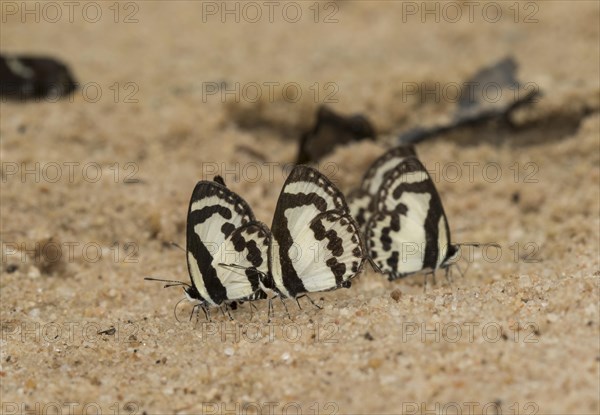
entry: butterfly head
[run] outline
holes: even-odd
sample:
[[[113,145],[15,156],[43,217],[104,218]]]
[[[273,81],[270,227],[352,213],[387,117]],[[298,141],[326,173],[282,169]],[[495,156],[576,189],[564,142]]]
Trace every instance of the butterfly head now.
[[[202,304],[207,304],[207,301],[202,297],[197,289],[193,283],[191,285],[185,282],[154,278],[152,277],[146,277],[145,280],[163,282],[168,283],[163,287],[165,288],[181,286],[184,290],[184,292],[188,300],[194,302],[198,301]]]
[[[207,304],[206,300],[202,297],[197,289],[194,285],[192,285],[184,287],[184,292],[186,296],[189,301],[194,302],[198,301],[202,304]]]

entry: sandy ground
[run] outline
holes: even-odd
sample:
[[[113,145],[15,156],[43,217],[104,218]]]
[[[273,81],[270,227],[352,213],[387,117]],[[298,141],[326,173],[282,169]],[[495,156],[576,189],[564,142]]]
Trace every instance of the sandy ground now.
[[[483,2],[438,4],[439,15],[423,15],[421,2],[296,2],[292,7],[276,1],[271,19],[265,5],[255,24],[256,11],[240,3],[240,22],[231,14],[221,23],[222,2],[146,2],[77,4],[70,23],[68,6],[60,4],[62,17],[39,5],[39,16],[23,14],[21,2],[2,2],[1,51],[51,54],[68,62],[83,88],[71,98],[57,102],[1,103],[2,199],[1,355],[0,370],[2,413],[255,413],[366,414],[376,413],[597,414],[600,410],[599,230],[600,226],[599,5],[594,1],[494,2],[484,11]],[[438,285],[424,291],[420,275],[391,283],[369,270],[348,290],[324,294],[324,310],[289,303],[291,322],[277,301],[274,322],[267,324],[266,303],[258,303],[252,320],[248,304],[233,312],[235,324],[216,311],[211,322],[187,320],[191,308],[180,291],[144,281],[145,275],[188,280],[184,254],[167,242],[184,242],[187,203],[195,182],[218,172],[250,203],[259,219],[269,224],[285,176],[281,168],[296,159],[296,140],[311,124],[317,104],[327,103],[341,113],[365,113],[382,135],[447,119],[455,106],[446,87],[461,83],[479,69],[510,54],[521,64],[517,76],[545,93],[538,103],[515,113],[513,129],[492,124],[452,134],[417,146],[422,160],[435,176],[456,242],[496,242],[501,249],[473,250],[469,269],[463,278],[456,271],[451,286],[438,274]],[[318,165],[345,191],[357,184],[363,171],[387,146],[380,142],[355,144],[338,150]],[[224,83],[239,96],[214,89]]]

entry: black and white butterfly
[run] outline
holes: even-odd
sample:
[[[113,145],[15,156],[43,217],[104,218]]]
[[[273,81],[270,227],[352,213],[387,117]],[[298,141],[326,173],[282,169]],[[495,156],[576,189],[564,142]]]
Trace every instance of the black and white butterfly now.
[[[375,209],[375,203],[377,195],[384,181],[389,173],[408,157],[416,157],[416,152],[413,146],[400,146],[389,150],[373,162],[364,175],[359,188],[349,193],[348,200],[350,211],[360,227],[364,235],[366,231],[366,225]]]
[[[261,288],[265,291],[274,293],[276,297],[300,299],[310,293],[350,287],[351,281],[362,269],[366,255],[358,226],[349,211],[344,196],[330,180],[318,171],[308,166],[299,165],[292,170],[281,191],[275,211],[272,225],[268,251],[268,270],[259,269]]]
[[[238,195],[227,188],[221,177],[217,176],[214,181],[201,181],[196,184],[190,201],[187,220],[186,251],[188,270],[192,284],[177,281],[159,280],[170,283],[166,286],[184,286],[185,293],[190,301],[198,302],[195,306],[201,308],[210,319],[209,307],[227,305],[233,302],[251,301],[266,298],[266,293],[259,288],[259,272],[268,272],[267,252],[270,235],[268,228],[256,219],[249,205]],[[217,265],[226,261],[232,261],[245,267],[244,273]]]
[[[415,157],[408,157],[387,172],[374,200],[374,209],[366,225],[366,245],[371,259],[378,268],[392,280],[424,270],[434,271],[440,268],[447,269],[460,256],[460,245],[451,243],[448,221],[438,193],[431,178],[423,164]]]

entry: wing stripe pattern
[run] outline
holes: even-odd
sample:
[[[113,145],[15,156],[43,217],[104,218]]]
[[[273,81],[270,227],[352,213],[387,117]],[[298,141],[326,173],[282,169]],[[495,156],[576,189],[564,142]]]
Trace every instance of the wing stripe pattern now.
[[[386,180],[386,175],[408,157],[416,157],[416,152],[413,146],[399,146],[388,151],[378,158],[369,168],[365,174],[361,186],[361,188],[366,191],[371,195],[375,196],[382,184]]]
[[[290,174],[283,188],[277,204],[272,227],[273,240],[269,255],[272,283],[285,297],[295,297],[304,292],[324,291],[348,285],[348,280],[357,274],[361,267],[364,257],[364,252],[356,224],[348,212],[348,208],[342,193],[324,176],[316,170],[306,166],[297,166]]]
[[[400,277],[424,269],[437,269],[446,257],[450,243],[448,224],[439,195],[425,167],[415,158],[408,158],[389,173],[377,196],[377,213],[371,218],[368,227],[369,253],[384,272],[389,273],[392,278]],[[409,252],[418,254],[421,256],[408,258]]]
[[[212,265],[217,270],[221,282],[226,289],[228,299],[234,299],[244,301],[263,297],[264,293],[259,290],[259,274],[257,270],[264,273],[268,272],[266,257],[270,239],[268,229],[264,224],[254,221],[235,229],[224,243],[219,251],[215,254]],[[248,267],[245,271],[219,266],[220,263],[231,263]]]
[[[283,284],[289,296],[293,297],[297,293],[307,291],[293,264],[292,256],[290,256],[294,241],[290,231],[290,226],[286,212],[300,208],[300,215],[302,215],[303,210],[313,212],[315,208],[318,212],[325,212],[328,206],[327,201],[316,193],[302,193],[288,192],[288,190],[296,190],[298,187],[296,182],[289,185],[285,185],[279,198],[271,231],[277,244],[273,248],[279,253],[276,256],[280,265],[280,271],[274,274],[282,277],[280,281],[275,277],[276,283]],[[314,209],[306,209],[309,205],[314,205]],[[300,252],[300,255],[308,255],[308,252]],[[304,187],[308,187],[306,182]]]
[[[344,238],[338,236],[338,231],[332,227],[338,220],[341,226],[346,226],[345,232],[351,235],[351,242],[356,244],[351,253],[355,257],[360,259],[363,255],[363,250],[358,236],[358,229],[349,215],[339,215],[338,213],[329,211],[314,219],[310,226],[317,240],[320,241],[327,239],[327,248],[333,256],[326,261],[326,265],[330,268],[334,275],[336,286],[341,286],[345,281],[344,277],[347,271],[346,263],[338,261],[338,257],[341,257],[344,253],[344,246],[345,242]],[[351,272],[356,274],[359,270],[360,264],[358,260],[352,262]]]
[[[217,266],[214,260],[219,259],[217,253],[233,242],[227,240],[237,228],[254,220],[254,216],[250,208],[242,198],[218,182],[200,181],[196,186],[191,197],[187,225],[187,235],[188,269],[194,286],[205,301],[212,305],[219,305],[226,301],[236,299],[228,296],[227,281],[223,274],[225,270]],[[241,241],[238,237],[237,241],[238,247]]]
[[[366,225],[375,210],[376,197],[383,183],[391,172],[404,160],[409,157],[416,157],[416,152],[413,146],[398,146],[386,152],[373,162],[363,177],[360,187],[349,194],[349,203],[351,212],[364,233],[366,233]]]

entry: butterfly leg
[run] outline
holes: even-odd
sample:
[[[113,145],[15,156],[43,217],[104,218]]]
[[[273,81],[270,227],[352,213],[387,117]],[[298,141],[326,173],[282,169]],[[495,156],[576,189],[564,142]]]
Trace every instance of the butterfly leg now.
[[[279,296],[280,299],[285,309],[286,313],[288,317],[288,319],[292,320],[291,317],[291,316],[288,309],[286,304],[283,298],[284,297]]]
[[[251,302],[249,302],[250,307],[251,311],[251,314],[250,321],[252,321],[254,313],[254,311],[255,309],[258,313],[258,311],[257,307]]]
[[[208,322],[212,322],[211,316],[210,314],[210,310],[205,306],[201,304],[199,304],[198,307],[204,312],[206,319]]]
[[[465,272],[463,272],[462,268],[457,264],[459,263],[454,263],[453,265],[458,269],[459,273],[461,276],[461,278],[464,278],[465,274]]]
[[[453,281],[451,267],[449,266],[445,268],[445,278],[448,285],[452,286]]]
[[[224,304],[225,311],[227,312],[227,316],[229,317],[230,321],[232,321],[234,320],[232,316],[231,317],[230,309],[228,305],[229,304]],[[222,308],[221,311],[223,311]],[[225,315],[225,313],[222,314]]]
[[[192,308],[191,312],[190,313],[189,321],[191,321],[195,311],[197,307],[197,305],[194,305]],[[177,319],[177,315],[175,310],[175,315]]]
[[[430,271],[430,272],[425,273],[424,278],[424,293],[428,292],[427,291],[427,282],[428,276],[432,276],[433,284],[437,283],[436,282],[435,279],[435,275],[434,271]]]
[[[304,294],[296,298],[296,300],[300,309],[301,309],[299,302],[299,299],[304,297],[308,298],[312,305],[318,309],[323,309],[323,307],[315,303],[313,299],[307,294]]]
[[[190,314],[189,322],[190,321],[191,321],[195,313],[196,317],[196,323],[199,319],[199,311],[200,309],[204,312],[205,316],[208,321],[211,321],[210,317],[210,313],[204,304],[199,303],[194,305]]]
[[[268,301],[268,323],[272,322],[271,321],[271,318],[273,314],[273,310],[272,299],[274,298],[269,298]]]
[[[321,306],[314,302],[311,297],[307,296],[307,297],[309,300],[317,309],[322,310],[323,308],[323,306]],[[321,298],[321,302],[324,302],[324,298],[322,296]],[[349,287],[351,285],[348,285],[348,289]],[[349,280],[348,283],[350,283]]]

